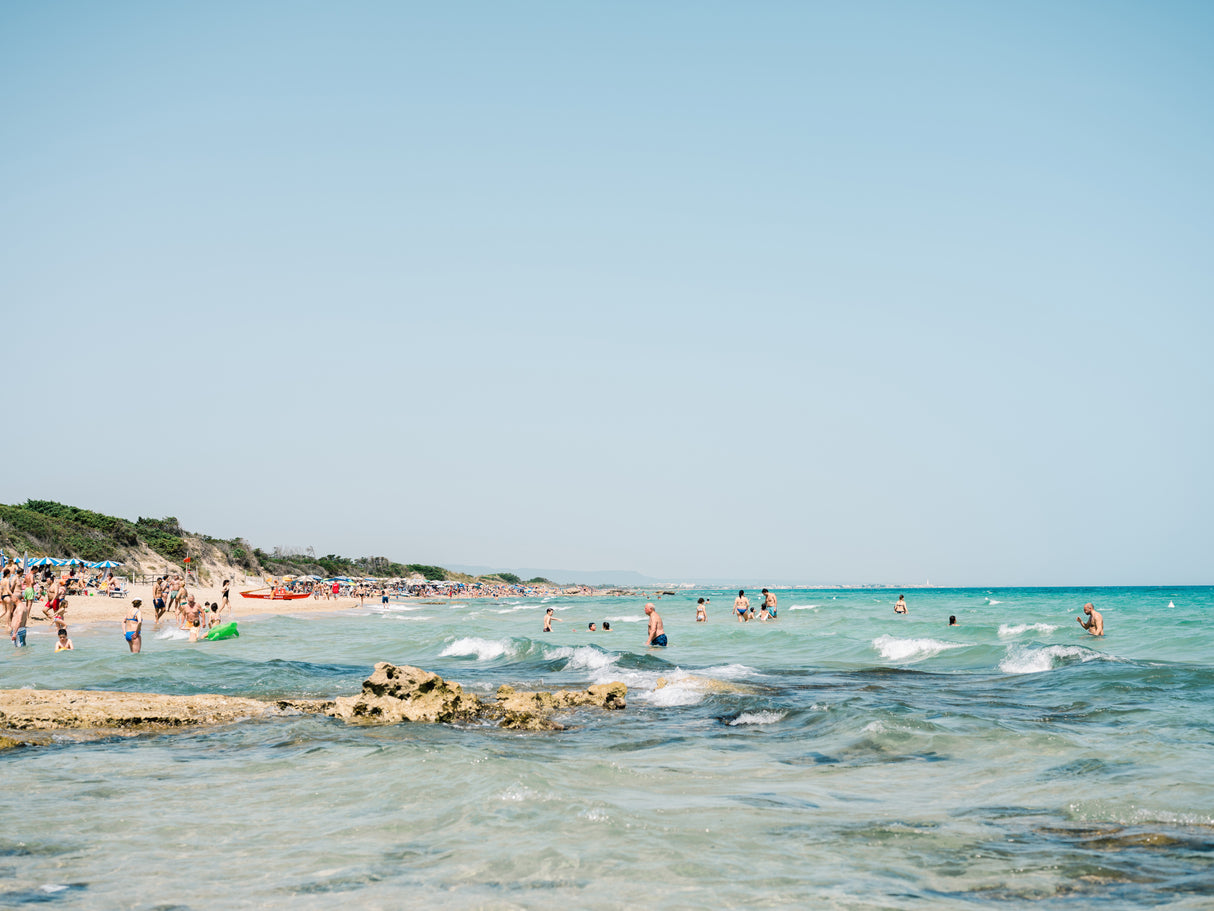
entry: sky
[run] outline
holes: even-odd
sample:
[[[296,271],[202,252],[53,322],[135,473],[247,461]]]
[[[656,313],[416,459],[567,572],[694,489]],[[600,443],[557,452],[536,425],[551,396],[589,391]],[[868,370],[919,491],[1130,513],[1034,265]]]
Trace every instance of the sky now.
[[[277,546],[424,563],[632,570],[668,580],[741,577],[813,584],[1090,585],[1212,583],[1214,286],[1214,5],[1182,2],[956,3],[40,3],[0,2],[0,298],[12,434],[0,462],[0,503],[46,498],[128,517],[176,515],[187,529]]]

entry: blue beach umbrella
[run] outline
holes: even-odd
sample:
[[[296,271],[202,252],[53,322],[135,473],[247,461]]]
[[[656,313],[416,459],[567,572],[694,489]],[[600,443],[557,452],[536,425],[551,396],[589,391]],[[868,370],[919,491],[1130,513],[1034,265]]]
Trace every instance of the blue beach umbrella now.
[[[94,568],[105,569],[119,568],[125,563],[117,561],[108,560],[90,564],[89,565]]]

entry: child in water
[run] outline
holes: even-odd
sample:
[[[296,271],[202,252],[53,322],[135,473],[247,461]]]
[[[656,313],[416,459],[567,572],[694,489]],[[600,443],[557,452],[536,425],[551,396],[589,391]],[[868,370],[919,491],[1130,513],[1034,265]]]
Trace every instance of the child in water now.
[[[66,650],[74,650],[73,642],[69,639],[66,627],[60,627],[58,631],[58,637],[54,651],[58,652]]]

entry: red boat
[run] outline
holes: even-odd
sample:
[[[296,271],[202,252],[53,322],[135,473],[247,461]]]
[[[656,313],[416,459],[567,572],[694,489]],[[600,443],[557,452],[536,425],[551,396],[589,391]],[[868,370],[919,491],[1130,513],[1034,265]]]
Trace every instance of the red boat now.
[[[244,598],[274,600],[296,600],[306,598],[311,596],[312,592],[291,592],[284,589],[275,589],[271,590],[257,590],[243,591],[240,593]]]

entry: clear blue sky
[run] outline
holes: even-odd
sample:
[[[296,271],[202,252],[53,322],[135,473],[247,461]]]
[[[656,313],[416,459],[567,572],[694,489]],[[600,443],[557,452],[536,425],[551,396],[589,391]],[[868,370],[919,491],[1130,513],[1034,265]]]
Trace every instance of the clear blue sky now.
[[[1211,583],[1214,231],[1214,5],[1199,3],[447,3],[5,3],[0,9],[0,285],[10,410],[0,501],[49,498],[127,516],[176,514],[189,529],[277,544],[434,563],[632,569],[655,576],[997,584]]]

